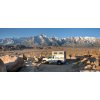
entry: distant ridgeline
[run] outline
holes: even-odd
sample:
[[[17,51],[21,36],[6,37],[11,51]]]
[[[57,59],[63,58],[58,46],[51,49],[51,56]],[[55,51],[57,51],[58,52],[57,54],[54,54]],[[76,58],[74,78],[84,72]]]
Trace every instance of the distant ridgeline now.
[[[17,46],[21,47],[19,46],[27,47],[42,46],[65,46],[74,47],[72,46],[79,47],[100,47],[100,40],[99,38],[91,37],[70,37],[62,38],[52,37],[48,37],[44,35],[39,35],[37,36],[29,37],[21,38],[23,37],[19,38],[10,38],[0,39],[0,45],[5,46],[13,46],[13,45]]]

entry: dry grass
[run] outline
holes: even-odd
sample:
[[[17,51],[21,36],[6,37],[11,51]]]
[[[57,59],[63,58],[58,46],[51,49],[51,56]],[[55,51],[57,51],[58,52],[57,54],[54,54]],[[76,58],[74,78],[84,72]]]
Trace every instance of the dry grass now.
[[[98,57],[100,54],[100,49],[98,48],[79,48],[65,47],[51,47],[51,48],[37,49],[31,49],[23,50],[19,51],[21,50],[11,51],[6,51],[0,52],[0,54],[5,54],[5,55],[9,54],[9,55],[18,53],[16,54],[26,54],[28,56],[38,56],[36,57],[42,56],[46,56],[44,57],[50,56],[52,51],[57,51],[55,50],[62,51],[60,50],[66,51],[67,57],[69,57],[69,55],[72,55],[72,57],[79,56],[88,55],[89,54],[95,56],[93,57]]]

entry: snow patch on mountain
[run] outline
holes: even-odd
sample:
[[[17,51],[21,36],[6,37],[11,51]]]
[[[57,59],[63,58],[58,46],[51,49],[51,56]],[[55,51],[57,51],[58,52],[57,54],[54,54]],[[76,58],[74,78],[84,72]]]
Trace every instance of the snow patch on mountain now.
[[[83,46],[81,45],[85,46],[89,46],[98,45],[100,44],[100,39],[98,39],[94,37],[67,37],[63,38],[53,37],[47,37],[46,35],[42,34],[41,35],[29,37],[23,38],[25,37],[21,38],[13,38],[15,39],[10,38],[0,39],[0,44],[3,45],[14,45],[12,44],[16,45],[19,44],[27,46],[35,46],[33,45],[40,46],[38,45],[45,46],[68,46],[66,45],[70,46],[74,45],[79,46]]]

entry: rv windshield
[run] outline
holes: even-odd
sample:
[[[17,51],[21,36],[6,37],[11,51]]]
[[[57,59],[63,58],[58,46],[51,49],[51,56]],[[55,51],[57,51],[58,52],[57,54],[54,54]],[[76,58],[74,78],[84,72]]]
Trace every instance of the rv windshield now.
[[[54,58],[54,56],[50,56],[50,57],[47,58],[49,59]]]
[[[47,58],[50,59],[53,57],[51,56],[49,57]]]

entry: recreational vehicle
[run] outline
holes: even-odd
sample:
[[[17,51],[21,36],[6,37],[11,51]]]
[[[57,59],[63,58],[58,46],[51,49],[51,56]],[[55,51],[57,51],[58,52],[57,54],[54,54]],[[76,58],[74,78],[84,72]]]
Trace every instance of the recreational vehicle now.
[[[54,63],[58,64],[58,65],[62,64],[66,62],[66,52],[64,51],[52,51],[52,56],[51,56],[47,58],[43,58],[43,62]]]

